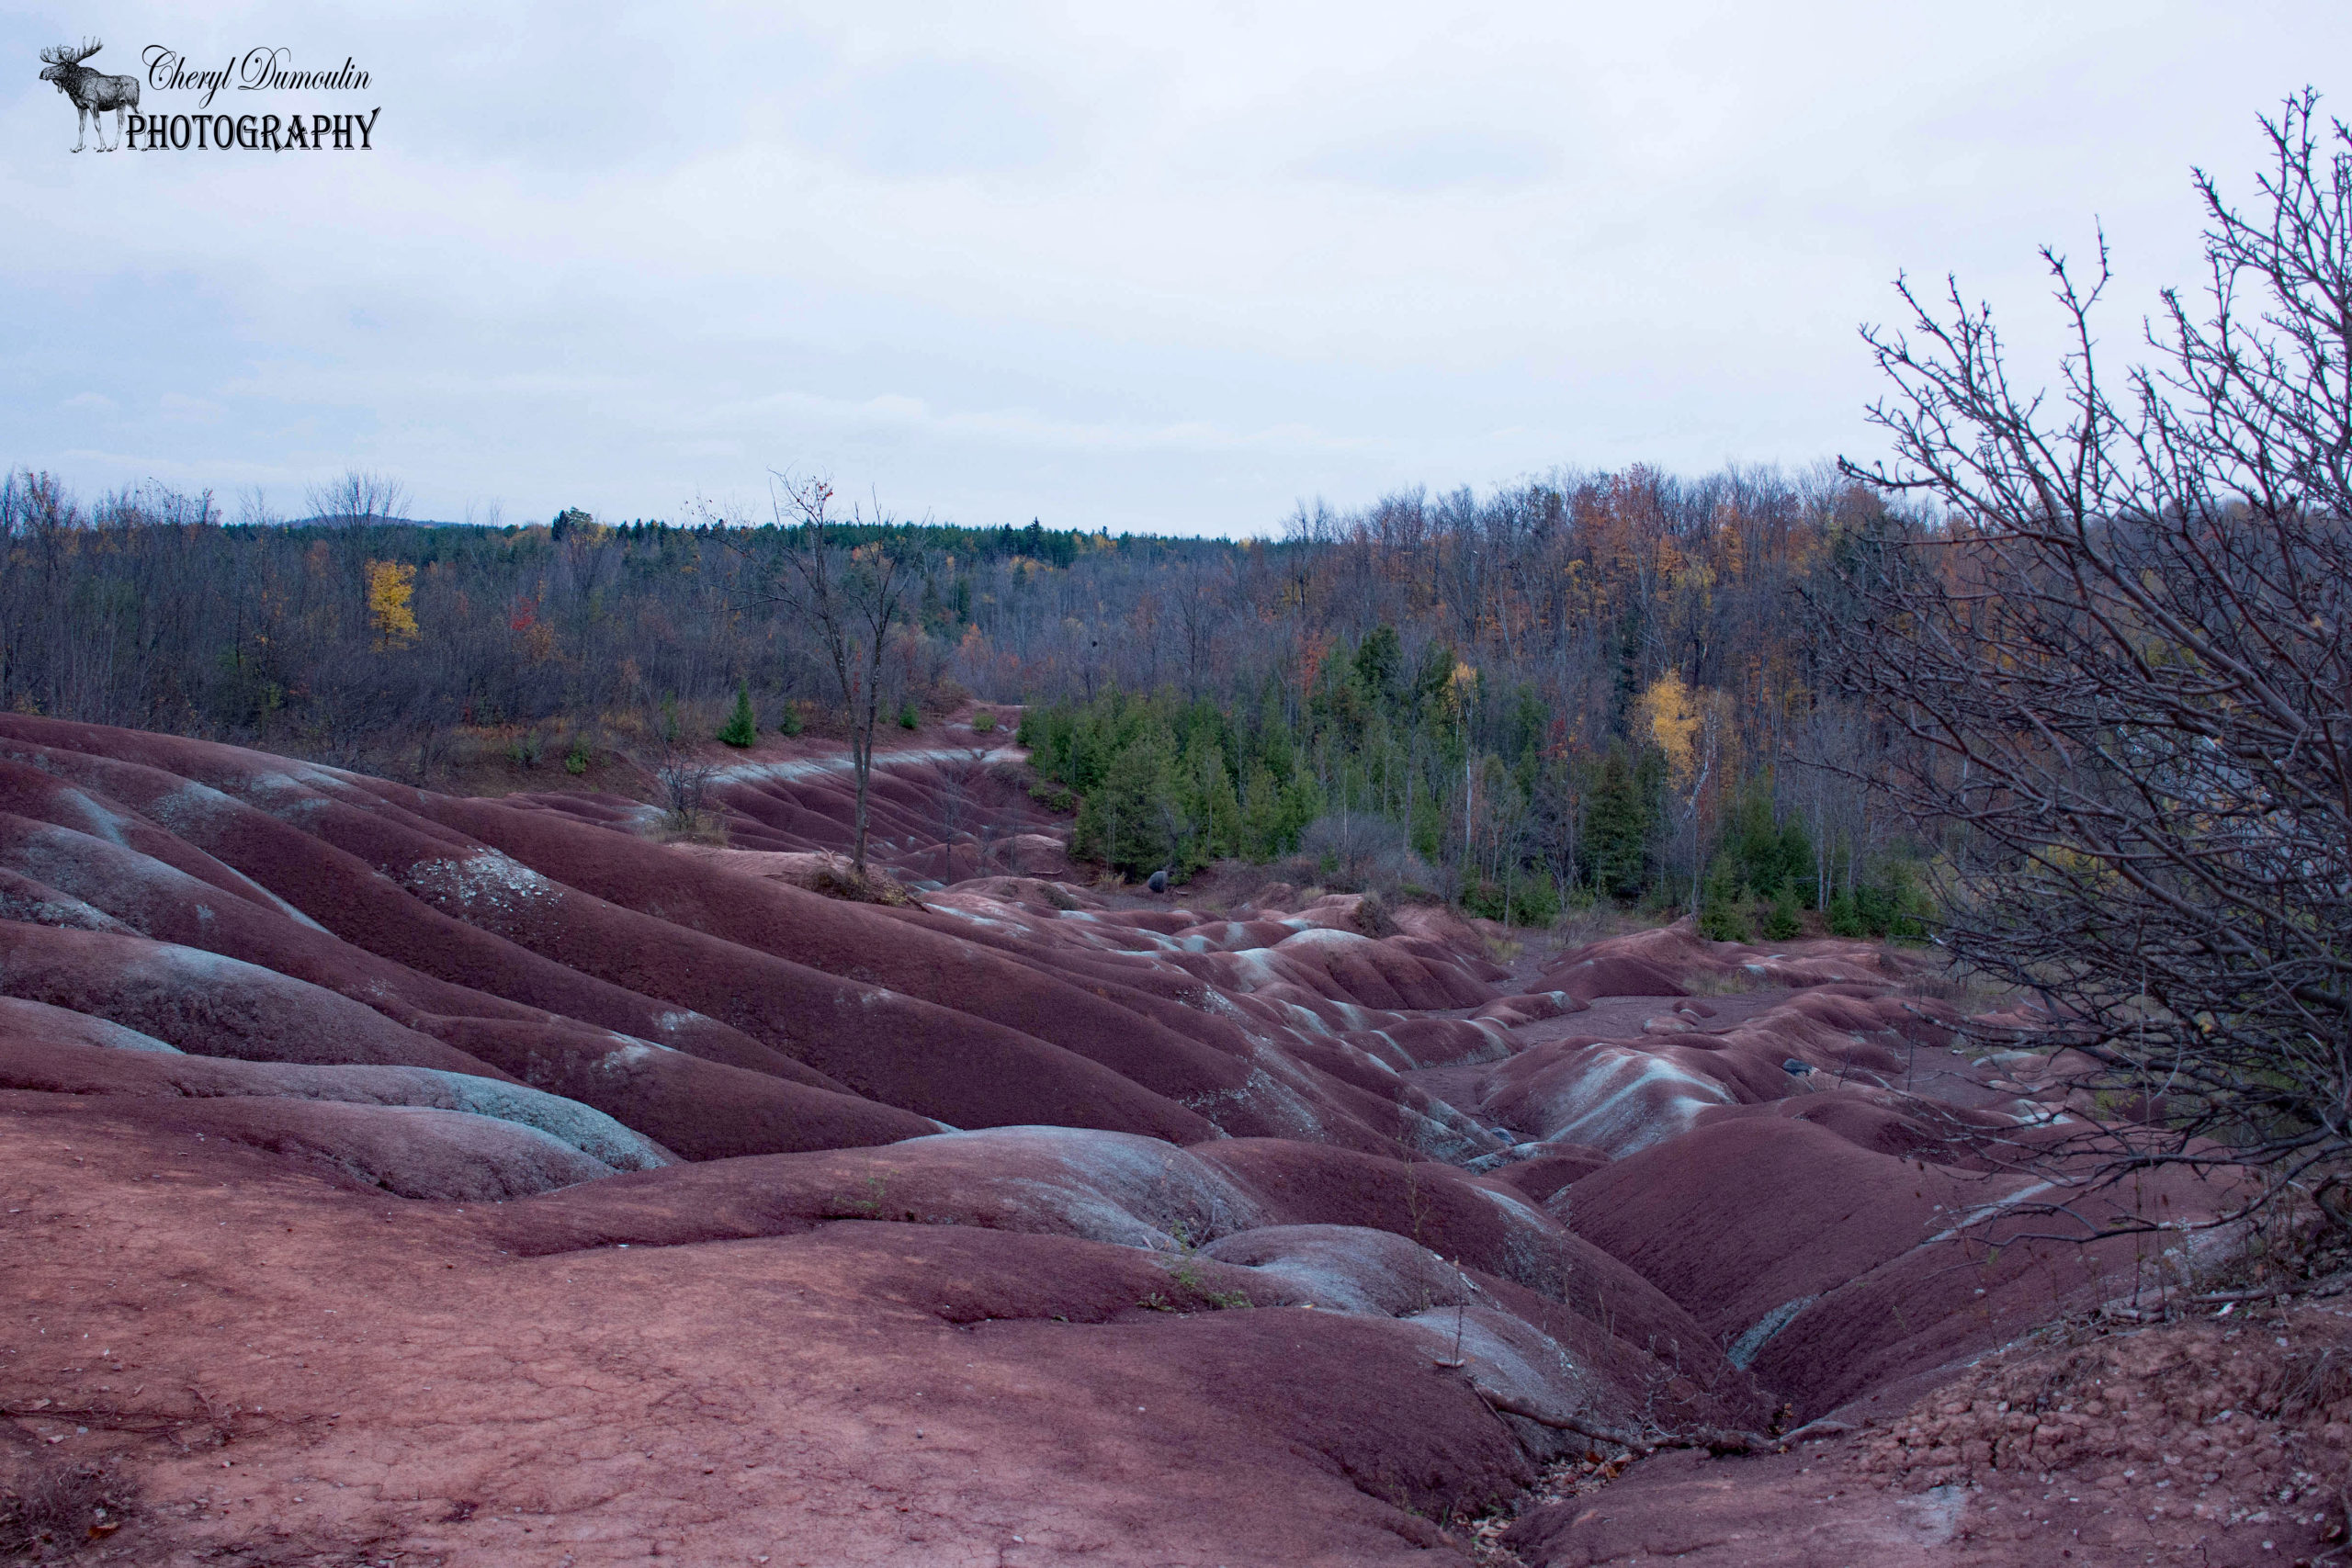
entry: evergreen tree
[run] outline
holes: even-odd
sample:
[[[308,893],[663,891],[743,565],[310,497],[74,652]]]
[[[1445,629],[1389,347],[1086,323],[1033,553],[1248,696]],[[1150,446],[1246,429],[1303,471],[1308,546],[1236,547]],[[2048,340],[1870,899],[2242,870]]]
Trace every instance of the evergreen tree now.
[[[1753,895],[1741,880],[1737,863],[1728,855],[1718,855],[1704,882],[1697,920],[1698,934],[1712,941],[1746,941],[1748,937],[1747,902]]]
[[[1367,695],[1377,705],[1385,705],[1393,701],[1403,672],[1404,660],[1399,637],[1395,626],[1384,623],[1368,634],[1357,650],[1354,661],[1357,675]]]
[[[1279,852],[1281,795],[1280,784],[1263,760],[1252,761],[1247,778],[1246,798],[1241,807],[1240,838],[1242,854],[1261,863],[1273,859]]]
[[[1657,823],[1651,803],[1634,765],[1623,748],[1612,747],[1605,755],[1586,811],[1582,850],[1584,864],[1593,886],[1605,895],[1623,898],[1638,897],[1645,885],[1651,839]]]
[[[1101,859],[1113,868],[1142,875],[1178,860],[1182,836],[1173,744],[1165,731],[1154,728],[1116,751],[1096,785],[1083,796],[1072,840],[1076,854]]]
[[[756,735],[756,722],[746,683],[739,683],[736,702],[730,716],[717,737],[723,743],[739,748],[748,748],[753,744]]]

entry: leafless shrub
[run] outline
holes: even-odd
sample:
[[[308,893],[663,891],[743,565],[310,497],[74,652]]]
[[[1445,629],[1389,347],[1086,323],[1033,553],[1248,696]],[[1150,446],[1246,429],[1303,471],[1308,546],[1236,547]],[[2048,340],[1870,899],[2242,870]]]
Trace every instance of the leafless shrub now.
[[[29,1457],[0,1486],[0,1556],[41,1555],[52,1550],[67,1551],[114,1532],[132,1502],[127,1481],[107,1466]]]
[[[774,475],[773,508],[782,547],[764,567],[763,604],[784,610],[815,634],[848,721],[855,793],[853,862],[862,875],[867,864],[872,754],[886,682],[893,675],[935,684],[946,660],[944,650],[928,651],[922,639],[899,635],[911,584],[921,576],[922,550],[908,537],[888,532],[894,521],[878,510],[870,521],[855,512],[845,526],[830,514],[834,491],[828,479]],[[880,535],[861,545],[846,542],[861,527]],[[912,667],[937,653],[937,666]]]
[[[1725,996],[1747,994],[1760,988],[1764,982],[1742,967],[1735,966],[1724,970],[1689,974],[1681,977],[1686,990],[1696,996]]]
[[[1405,885],[1429,886],[1437,878],[1410,850],[1403,825],[1385,817],[1355,812],[1328,814],[1315,819],[1302,831],[1298,857],[1304,874],[1297,880],[1317,880],[1334,889],[1376,891],[1394,898]]]
[[[405,485],[390,475],[353,468],[334,479],[309,487],[306,498],[316,521],[328,525],[356,527],[384,524],[401,518],[408,509],[409,496]]]
[[[1988,311],[1951,290],[1933,304],[1902,286],[1909,333],[1865,330],[1895,393],[1873,410],[1898,458],[1848,474],[1932,502],[1938,516],[1871,527],[1841,544],[1844,643],[1826,666],[1898,737],[1886,786],[1900,807],[1959,844],[1941,939],[1977,972],[2039,993],[2052,1005],[2053,1036],[2096,1066],[2079,1086],[2141,1119],[2088,1122],[2075,1148],[2115,1179],[2154,1165],[2257,1167],[2272,1185],[2328,1190],[2352,1178],[2352,130],[2321,123],[2308,90],[2264,122],[2270,155],[2258,211],[2241,215],[2199,172],[2211,278],[2199,306],[2169,290],[2146,340],[2155,363],[2107,375],[2091,317],[2109,279],[2105,249],[2087,285],[2045,249],[2071,344],[2051,400],[2012,385]]]
[[[829,897],[895,907],[921,907],[918,899],[890,874],[871,865],[860,868],[854,863],[840,857],[830,857],[810,874],[804,886]]]
[[[705,815],[710,788],[718,768],[714,761],[682,750],[663,756],[654,771],[662,793],[665,810],[672,827],[683,829]]]
[[[1375,890],[1368,890],[1361,896],[1354,916],[1354,925],[1359,933],[1369,938],[1379,938],[1397,934],[1399,929],[1382,896]]]

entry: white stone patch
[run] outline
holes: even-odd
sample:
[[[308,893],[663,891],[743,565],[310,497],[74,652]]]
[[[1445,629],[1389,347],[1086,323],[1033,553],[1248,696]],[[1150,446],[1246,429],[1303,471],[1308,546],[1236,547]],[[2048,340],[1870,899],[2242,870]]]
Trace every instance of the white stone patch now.
[[[1819,1297],[1809,1295],[1792,1300],[1775,1308],[1740,1336],[1726,1352],[1726,1358],[1735,1368],[1744,1371],[1748,1370],[1764,1347],[1792,1323]]]
[[[1586,1380],[1559,1343],[1512,1315],[1485,1305],[1434,1308],[1406,1320],[1423,1334],[1433,1361],[1464,1360],[1476,1382],[1558,1419],[1591,1418]],[[1621,1426],[1623,1418],[1602,1416],[1605,1425]]]
[[[748,761],[723,767],[714,776],[714,784],[784,782],[853,772],[853,759],[845,753],[815,758],[759,762]],[[874,752],[869,763],[876,770],[897,765],[973,761],[973,753],[969,748],[933,748]],[[1000,747],[988,751],[978,760],[983,764],[1026,755],[1016,748]]]
[[[1321,1309],[1368,1316],[1408,1318],[1437,1304],[1469,1301],[1476,1292],[1468,1278],[1435,1253],[1394,1233],[1364,1227],[1311,1224],[1268,1227],[1238,1233],[1203,1248],[1203,1256],[1261,1274]]]
[[[165,1042],[100,1017],[26,998],[0,996],[0,1015],[19,1027],[62,1043],[162,1055],[186,1055]]]
[[[126,849],[130,847],[125,830],[130,819],[106,808],[81,789],[69,787],[60,792],[86,824],[81,830]]]
[[[654,1170],[678,1162],[666,1150],[598,1110],[547,1091],[466,1074],[431,1069],[414,1069],[432,1074],[447,1086],[454,1109],[532,1127],[618,1170]]]
[[[1023,1125],[946,1134],[957,1140],[982,1140],[1047,1158],[1066,1173],[1062,1179],[1020,1177],[1009,1184],[1035,1196],[1038,1212],[1064,1222],[1083,1236],[1156,1250],[1177,1250],[1179,1227],[1193,1244],[1258,1225],[1263,1217],[1256,1201],[1225,1174],[1172,1145],[1139,1135],[1075,1128]],[[932,1140],[919,1138],[891,1147],[912,1151]]]
[[[556,884],[505,854],[484,849],[462,859],[443,859],[420,862],[409,868],[408,882],[413,890],[445,908],[453,905],[469,914],[512,915],[534,903],[550,901],[560,890]]]
[[[1545,1141],[1592,1144],[1616,1159],[1679,1135],[1694,1126],[1698,1112],[1708,1106],[1735,1103],[1735,1097],[1724,1086],[1658,1055],[1634,1049],[1595,1047],[1573,1078],[1547,1094]]]
[[[1932,1246],[1953,1239],[1966,1230],[2018,1204],[2028,1201],[2057,1186],[2058,1182],[2046,1180],[2032,1183],[1993,1201],[1974,1209],[1950,1227],[1928,1238],[1921,1246]]]

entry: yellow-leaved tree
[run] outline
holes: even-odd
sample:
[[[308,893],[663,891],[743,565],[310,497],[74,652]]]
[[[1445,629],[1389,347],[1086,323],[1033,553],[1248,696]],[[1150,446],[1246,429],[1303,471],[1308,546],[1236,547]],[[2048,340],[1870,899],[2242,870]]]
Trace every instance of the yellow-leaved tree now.
[[[368,616],[379,648],[400,648],[414,642],[421,635],[413,606],[415,570],[413,565],[370,559],[365,565]]]
[[[1675,670],[1668,669],[1646,688],[1639,703],[1639,717],[1668,764],[1669,785],[1678,795],[1685,793],[1703,765],[1700,753],[1705,716],[1704,691],[1688,685]]]
[[[1724,693],[1687,683],[1675,670],[1663,671],[1644,692],[1635,715],[1667,761],[1670,794],[1688,836],[1691,870],[1691,908],[1697,909],[1703,870],[1702,815],[1729,727],[1729,702]]]

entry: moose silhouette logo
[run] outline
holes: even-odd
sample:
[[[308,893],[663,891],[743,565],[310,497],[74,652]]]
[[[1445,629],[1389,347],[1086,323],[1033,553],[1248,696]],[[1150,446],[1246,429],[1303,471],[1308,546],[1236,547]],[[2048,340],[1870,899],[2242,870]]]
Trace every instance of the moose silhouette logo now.
[[[84,142],[92,125],[97,129],[97,151],[112,151],[123,144],[124,116],[140,104],[140,85],[134,77],[107,74],[89,69],[82,63],[104,46],[98,39],[85,39],[78,48],[62,45],[40,51],[44,66],[40,78],[53,83],[77,108],[77,141],[72,152],[85,151]],[[117,114],[117,141],[111,148],[104,141],[103,115],[110,110]]]

